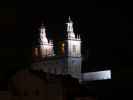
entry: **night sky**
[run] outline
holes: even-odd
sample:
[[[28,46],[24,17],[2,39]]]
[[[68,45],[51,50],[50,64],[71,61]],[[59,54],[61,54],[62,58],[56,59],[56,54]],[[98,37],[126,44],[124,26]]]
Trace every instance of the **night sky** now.
[[[73,5],[65,6],[61,5],[57,7],[51,4],[48,8],[42,4],[38,6],[32,5],[28,8],[28,4],[23,7],[21,6],[17,8],[15,7],[7,7],[9,8],[4,7],[1,9],[0,18],[0,34],[2,34],[0,37],[0,42],[1,46],[0,51],[1,67],[1,71],[5,74],[16,68],[21,67],[29,66],[30,63],[31,47],[38,33],[38,29],[42,21],[46,26],[49,37],[55,39],[53,40],[58,40],[62,39],[62,35],[64,34],[65,24],[69,15],[70,15],[75,24],[75,27],[79,29],[75,29],[75,33],[81,34],[83,46],[83,55],[85,55],[85,51],[86,47],[89,51],[89,55],[88,59],[87,67],[84,67],[84,71],[90,71],[106,69],[111,69],[115,72],[119,72],[120,70],[124,71],[131,72],[133,63],[132,62],[133,50],[132,45],[133,21],[130,13],[132,9],[125,7],[128,5],[123,6],[117,3],[106,3],[109,5],[105,5],[101,2],[93,2],[92,4],[90,3],[84,6],[78,5],[73,6]],[[95,66],[104,66],[99,68]],[[61,7],[62,9],[64,11],[61,11]]]

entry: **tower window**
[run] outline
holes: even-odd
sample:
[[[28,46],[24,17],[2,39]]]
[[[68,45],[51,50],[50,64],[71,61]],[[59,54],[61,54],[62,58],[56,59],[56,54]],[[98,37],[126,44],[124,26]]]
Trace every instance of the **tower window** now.
[[[73,45],[73,53],[75,56],[76,52],[76,45]]]

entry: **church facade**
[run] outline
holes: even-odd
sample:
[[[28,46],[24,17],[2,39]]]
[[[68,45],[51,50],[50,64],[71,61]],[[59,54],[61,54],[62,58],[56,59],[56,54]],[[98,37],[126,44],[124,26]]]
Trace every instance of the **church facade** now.
[[[44,28],[43,24],[40,28],[40,34],[39,45],[33,47],[33,59],[34,59],[32,63],[32,69],[37,70],[43,70],[45,72],[52,74],[58,74],[63,75],[68,74],[77,79],[81,80],[81,67],[82,63],[81,48],[81,40],[80,35],[77,35],[74,33],[73,22],[69,16],[69,19],[67,23],[66,22],[67,27],[66,34],[67,34],[66,39],[65,37],[63,41],[60,41],[59,46],[60,49],[59,50],[60,54],[59,55],[55,55],[54,49],[54,45],[52,40],[48,40],[47,38],[45,26]]]

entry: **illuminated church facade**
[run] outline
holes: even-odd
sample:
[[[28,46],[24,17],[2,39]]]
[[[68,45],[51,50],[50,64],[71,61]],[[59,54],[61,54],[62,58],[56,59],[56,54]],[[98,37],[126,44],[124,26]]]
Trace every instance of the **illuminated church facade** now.
[[[46,28],[42,25],[40,28],[40,34],[39,45],[33,47],[33,59],[32,65],[31,67],[35,70],[41,70],[48,73],[59,75],[64,75],[68,74],[77,79],[81,80],[81,67],[82,63],[81,50],[81,40],[80,35],[77,35],[74,33],[73,22],[69,16],[69,19],[67,23],[66,22],[67,27],[66,34],[67,34],[66,38],[58,43],[59,45],[58,49],[60,53],[59,55],[55,55],[54,48],[54,44],[52,40],[48,40],[46,33]]]

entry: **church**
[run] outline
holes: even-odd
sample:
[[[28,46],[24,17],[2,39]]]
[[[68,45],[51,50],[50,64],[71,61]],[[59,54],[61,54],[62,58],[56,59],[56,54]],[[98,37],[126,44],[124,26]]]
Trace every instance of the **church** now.
[[[57,55],[54,50],[54,45],[53,40],[49,40],[47,37],[46,29],[44,25],[42,24],[39,30],[40,30],[39,35],[39,44],[34,46],[33,46],[32,50],[33,58],[32,56],[33,60],[31,67],[32,69],[37,70],[42,70],[44,72],[56,75],[71,75],[73,77],[79,79],[77,80],[81,80],[81,68],[82,64],[81,47],[81,39],[79,34],[77,35],[75,34],[73,24],[74,24],[70,17],[69,16],[68,21],[66,24],[66,36],[63,40],[58,43],[58,49],[60,53]]]

